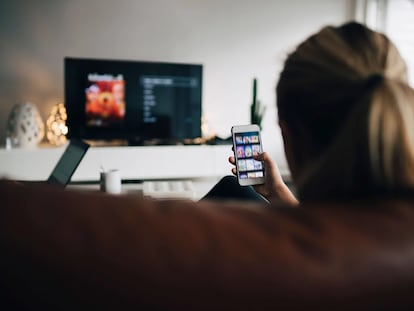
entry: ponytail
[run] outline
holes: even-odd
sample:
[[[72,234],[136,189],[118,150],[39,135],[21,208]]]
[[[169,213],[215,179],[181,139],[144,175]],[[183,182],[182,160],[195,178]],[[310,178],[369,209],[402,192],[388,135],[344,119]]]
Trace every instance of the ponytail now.
[[[353,106],[343,125],[333,141],[318,157],[313,159],[302,171],[297,181],[297,188],[301,199],[306,199],[352,197],[364,196],[376,193],[392,193],[407,189],[414,188],[414,90],[404,83],[387,79],[377,75],[368,78],[365,83],[365,93],[361,95],[359,102]]]
[[[414,187],[414,92],[407,84],[397,81],[384,78],[373,91],[370,100],[370,107],[368,125],[369,156],[374,183],[378,187],[385,189],[390,189]]]

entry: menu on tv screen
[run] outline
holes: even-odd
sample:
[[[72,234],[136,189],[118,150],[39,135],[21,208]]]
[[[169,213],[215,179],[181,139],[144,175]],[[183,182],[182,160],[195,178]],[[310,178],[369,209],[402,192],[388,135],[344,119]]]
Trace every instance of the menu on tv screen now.
[[[96,139],[100,140],[123,139],[137,143],[149,141],[155,141],[167,143],[178,143],[186,140],[201,137],[202,81],[202,64],[191,64],[90,59],[72,58],[65,58],[65,103],[68,115],[69,136],[82,139]]]

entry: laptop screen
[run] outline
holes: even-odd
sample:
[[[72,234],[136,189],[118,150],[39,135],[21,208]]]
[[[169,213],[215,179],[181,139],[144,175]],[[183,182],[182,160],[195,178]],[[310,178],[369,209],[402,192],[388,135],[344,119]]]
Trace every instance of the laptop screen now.
[[[78,139],[71,139],[69,144],[62,155],[52,172],[47,181],[49,184],[60,185],[64,187],[69,183],[71,178],[84,156],[90,145]]]

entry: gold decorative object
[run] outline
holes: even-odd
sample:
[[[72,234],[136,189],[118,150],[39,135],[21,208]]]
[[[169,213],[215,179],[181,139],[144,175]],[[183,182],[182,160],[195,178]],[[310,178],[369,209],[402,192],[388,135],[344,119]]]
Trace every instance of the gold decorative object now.
[[[66,136],[68,132],[68,128],[66,125],[67,116],[66,109],[63,103],[60,103],[53,106],[46,122],[47,128],[47,134],[46,134],[48,141],[52,144],[57,146],[61,145],[67,141]]]

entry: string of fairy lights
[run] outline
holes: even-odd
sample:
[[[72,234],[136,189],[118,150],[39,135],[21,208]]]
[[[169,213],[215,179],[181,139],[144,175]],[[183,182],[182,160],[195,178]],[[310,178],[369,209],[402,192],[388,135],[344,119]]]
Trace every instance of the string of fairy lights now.
[[[46,122],[47,131],[46,136],[49,142],[54,145],[60,145],[64,144],[67,140],[66,136],[68,132],[68,128],[66,124],[67,116],[66,109],[63,103],[58,103],[52,107],[51,111],[48,118]]]

